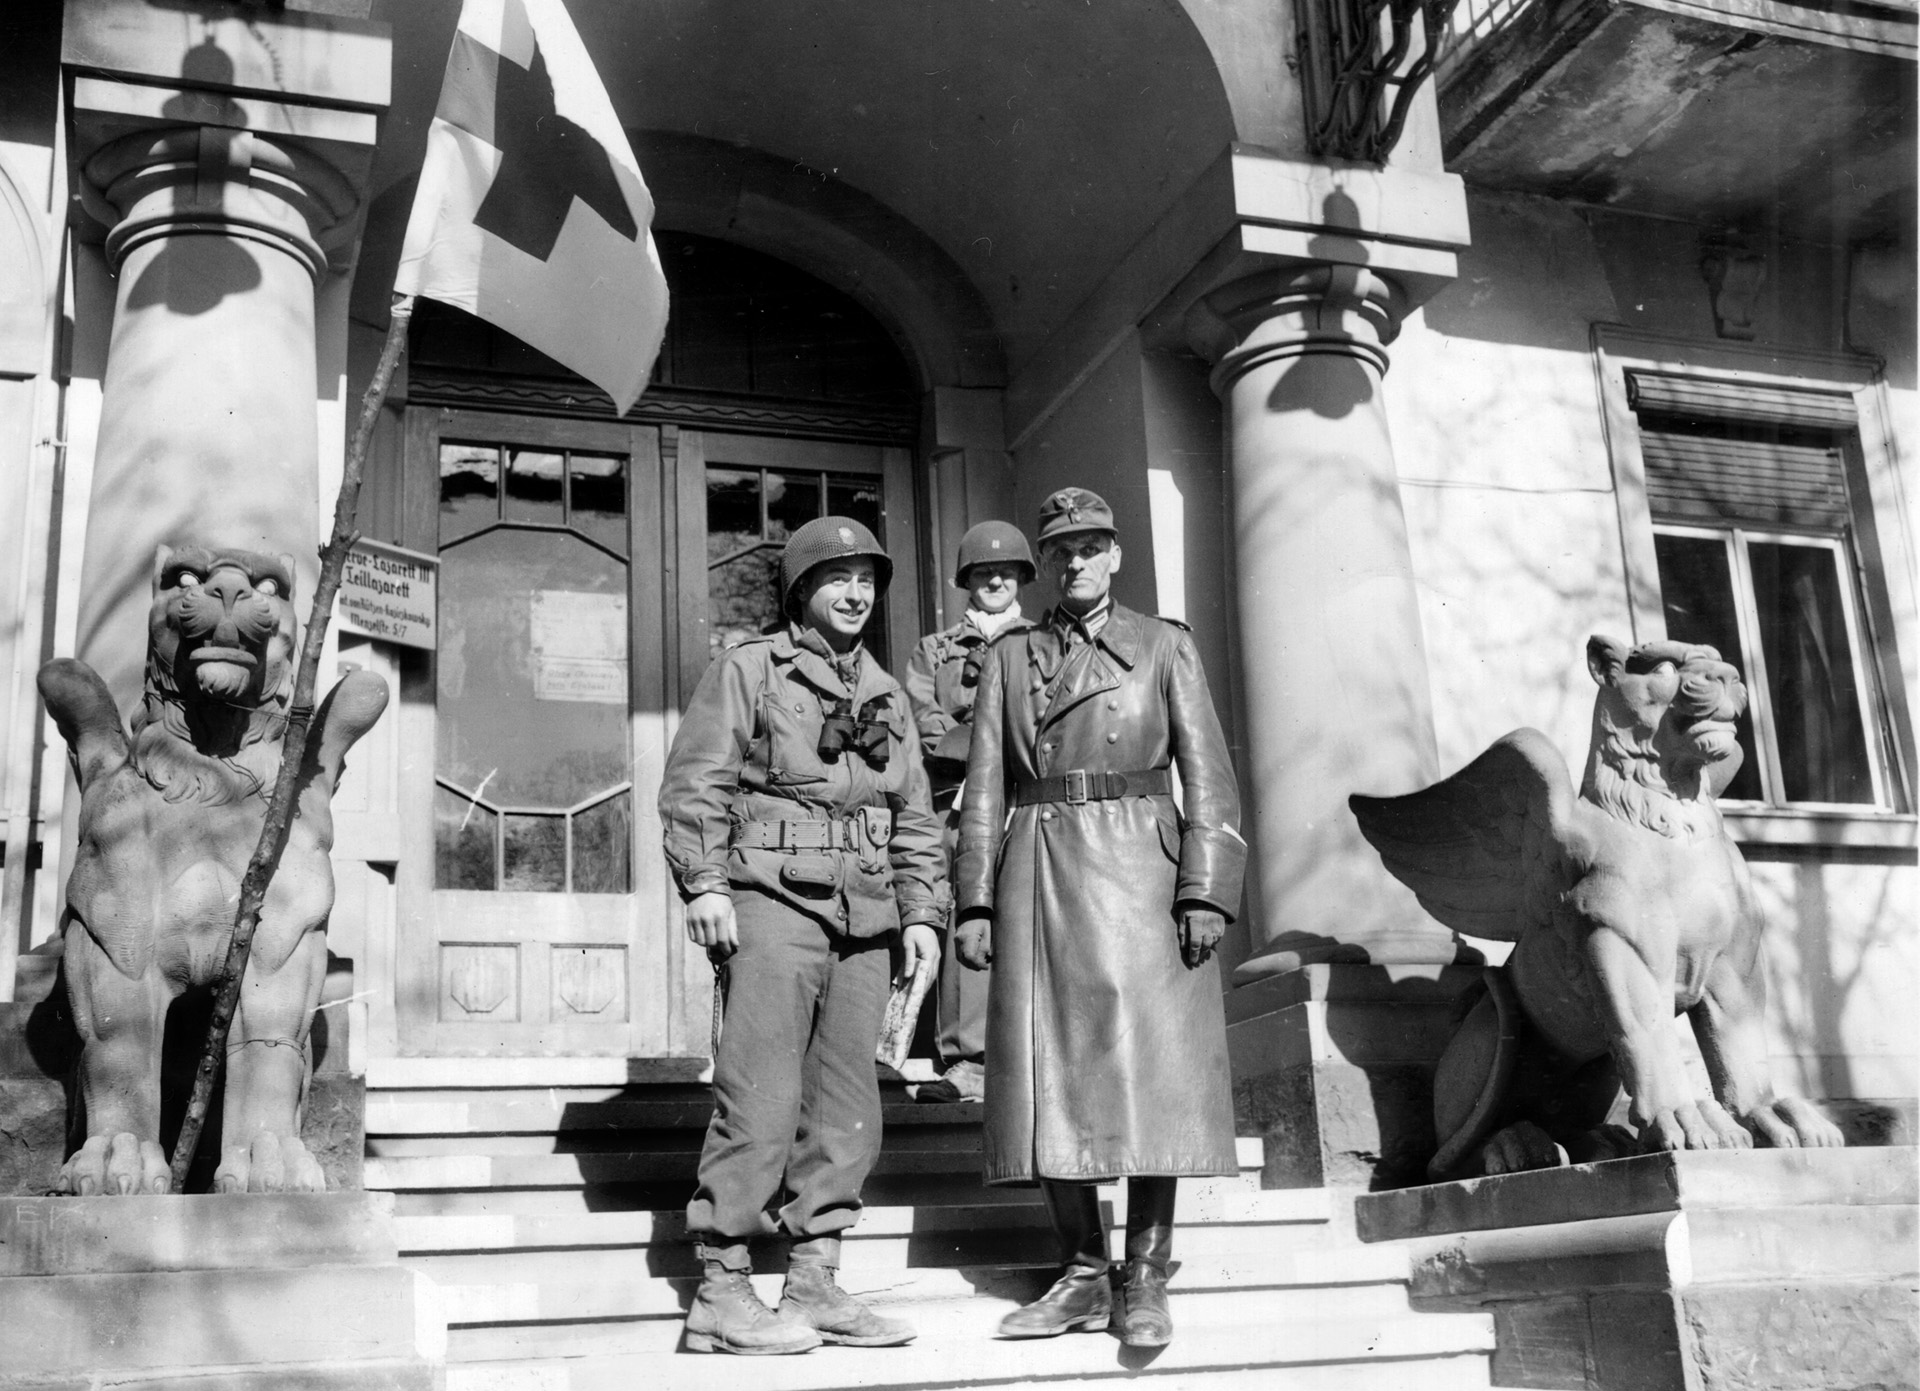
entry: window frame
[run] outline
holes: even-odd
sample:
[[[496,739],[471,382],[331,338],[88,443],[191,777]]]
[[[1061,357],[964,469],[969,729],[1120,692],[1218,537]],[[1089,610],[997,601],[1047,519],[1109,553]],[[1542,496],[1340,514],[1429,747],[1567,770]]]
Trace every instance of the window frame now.
[[[1914,559],[1882,365],[1878,359],[1856,354],[1790,352],[1630,330],[1617,325],[1595,324],[1591,338],[1604,435],[1612,469],[1633,641],[1639,645],[1667,637],[1654,542],[1655,530],[1725,535],[1732,530],[1692,521],[1654,522],[1648,492],[1639,418],[1629,399],[1628,374],[1646,372],[1747,387],[1851,398],[1856,424],[1843,443],[1852,517],[1841,547],[1842,590],[1857,648],[1853,657],[1876,768],[1879,805],[1722,802],[1728,828],[1739,843],[1905,849],[1920,844],[1914,813],[1915,732],[1906,694],[1913,683],[1917,622]],[[1829,540],[1829,533],[1796,532],[1765,524],[1738,528],[1756,539]],[[1777,768],[1763,771],[1763,785],[1778,785]],[[1742,551],[1739,583],[1752,587]],[[1756,726],[1756,746],[1772,748],[1772,738],[1762,739]],[[1759,652],[1756,633],[1748,652]]]
[[[1723,542],[1725,547],[1742,652],[1742,677],[1750,694],[1748,718],[1752,720],[1763,796],[1759,801],[1720,797],[1722,809],[1738,808],[1760,811],[1843,813],[1895,812],[1883,738],[1877,736],[1879,720],[1874,700],[1875,687],[1866,659],[1867,638],[1862,625],[1848,538],[1824,533],[1787,531],[1735,525],[1715,526],[1654,520],[1654,535]],[[1795,546],[1826,551],[1833,559],[1865,740],[1873,799],[1870,804],[1788,800],[1771,690],[1772,681],[1760,627],[1757,594],[1751,568],[1749,542]]]

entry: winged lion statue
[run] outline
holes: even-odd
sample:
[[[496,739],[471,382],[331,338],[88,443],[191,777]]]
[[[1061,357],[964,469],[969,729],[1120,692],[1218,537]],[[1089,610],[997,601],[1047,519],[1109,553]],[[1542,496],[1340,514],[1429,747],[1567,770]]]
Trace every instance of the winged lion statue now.
[[[1510,958],[1461,999],[1458,1024],[1436,1072],[1434,1116],[1439,1147],[1428,1169],[1434,1180],[1587,1161],[1649,1150],[1842,1145],[1840,1130],[1805,1100],[1775,1095],[1769,1076],[1764,1024],[1763,920],[1741,852],[1727,833],[1715,800],[1737,774],[1743,755],[1735,729],[1748,700],[1739,672],[1711,647],[1663,641],[1633,647],[1596,635],[1587,644],[1588,668],[1598,686],[1589,756],[1577,795],[1562,757],[1543,733],[1525,727],[1504,736],[1454,776],[1409,796],[1349,798],[1364,835],[1433,917],[1460,932],[1515,944]],[[1690,1076],[1674,1020],[1681,1013],[1691,1024],[1711,1087],[1704,1095]],[[1632,1132],[1605,1123],[1623,1088]]]

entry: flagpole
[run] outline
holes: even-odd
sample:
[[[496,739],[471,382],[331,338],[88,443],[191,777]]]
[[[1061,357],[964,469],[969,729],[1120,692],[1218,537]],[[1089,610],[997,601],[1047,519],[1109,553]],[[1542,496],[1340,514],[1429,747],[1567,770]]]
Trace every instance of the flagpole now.
[[[182,1192],[200,1139],[215,1083],[225,1061],[227,1041],[262,907],[287,839],[296,791],[310,732],[320,658],[345,561],[360,534],[355,527],[358,498],[371,437],[404,345],[414,303],[412,295],[395,295],[386,336],[373,376],[364,391],[358,423],[345,460],[330,538],[320,554],[320,570],[301,649],[283,740],[281,762],[260,835],[243,879],[234,928],[220,973],[214,980],[214,1005],[189,1104],[171,1161],[171,1191]]]

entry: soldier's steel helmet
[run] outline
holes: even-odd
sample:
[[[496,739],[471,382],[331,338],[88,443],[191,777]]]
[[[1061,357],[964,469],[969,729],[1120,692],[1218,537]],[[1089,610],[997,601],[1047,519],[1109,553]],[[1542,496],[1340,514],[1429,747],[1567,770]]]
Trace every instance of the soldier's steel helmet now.
[[[810,570],[826,562],[860,556],[871,557],[875,564],[876,599],[886,592],[893,570],[892,562],[871,531],[857,520],[842,516],[827,516],[806,522],[789,537],[781,557],[781,590],[784,607],[791,612],[795,601],[795,592]]]
[[[985,521],[970,528],[961,539],[952,581],[956,588],[967,589],[966,574],[970,567],[979,564],[1016,564],[1022,568],[1021,584],[1031,583],[1037,573],[1026,537],[1013,524],[1002,521]]]
[[[1056,491],[1042,503],[1039,514],[1038,541],[1042,547],[1052,538],[1075,533],[1096,532],[1117,535],[1111,509],[1103,499],[1086,489],[1070,487]]]

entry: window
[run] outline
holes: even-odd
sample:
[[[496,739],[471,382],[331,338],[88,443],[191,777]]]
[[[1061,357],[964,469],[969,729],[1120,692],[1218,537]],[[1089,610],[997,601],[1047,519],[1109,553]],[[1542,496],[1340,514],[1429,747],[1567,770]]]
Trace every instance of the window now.
[[[440,650],[436,661],[438,707],[435,803],[435,887],[517,892],[627,893],[631,891],[632,746],[629,691],[629,460],[621,455],[552,448],[524,448],[491,440],[443,441],[439,447]]]
[[[707,470],[707,542],[710,657],[780,622],[779,563],[786,539],[805,522],[824,515],[850,516],[883,536],[880,476],[825,472],[710,466]],[[862,641],[884,662],[887,649],[883,611],[878,611],[868,625]]]
[[[1637,422],[1663,617],[1668,638],[1713,646],[1740,669],[1749,690],[1749,716],[1738,733],[1746,758],[1723,800],[1765,809],[1860,812],[1896,810],[1892,752],[1874,675],[1871,634],[1861,586],[1846,458],[1854,436],[1851,398],[1776,390],[1734,390],[1724,383],[1653,373],[1627,373],[1628,394]]]
[[[1858,620],[1842,541],[1757,532],[1738,527],[1716,530],[1655,525],[1655,544],[1669,638],[1711,645],[1742,671],[1750,693],[1750,717],[1739,729],[1746,762],[1725,794],[1728,799],[1775,805],[1837,805],[1884,808],[1889,804],[1877,760],[1870,753]]]

